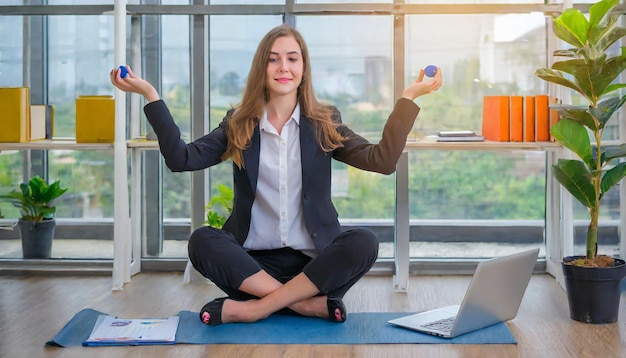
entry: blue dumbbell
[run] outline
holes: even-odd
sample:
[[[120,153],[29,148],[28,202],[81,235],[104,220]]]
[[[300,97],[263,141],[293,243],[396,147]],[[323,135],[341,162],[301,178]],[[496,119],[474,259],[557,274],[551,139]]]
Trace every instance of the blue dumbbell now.
[[[120,71],[120,76],[121,78],[125,78],[128,74],[128,70],[127,70],[126,66],[119,66],[121,73]]]
[[[437,70],[437,66],[433,65],[429,65],[424,68],[424,72],[426,76],[430,77],[434,77],[435,74]]]

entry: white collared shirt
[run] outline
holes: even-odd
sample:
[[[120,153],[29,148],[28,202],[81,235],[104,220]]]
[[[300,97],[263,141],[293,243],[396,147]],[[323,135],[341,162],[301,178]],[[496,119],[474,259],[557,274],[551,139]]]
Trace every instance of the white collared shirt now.
[[[244,244],[244,248],[253,250],[274,249],[289,247],[301,251],[310,256],[315,256],[315,248],[305,226],[301,199],[302,183],[302,174],[299,126],[300,118],[300,107],[298,103],[291,117],[284,125],[280,135],[268,120],[266,110],[259,122],[260,136],[260,147],[259,170],[255,198],[251,211],[251,222],[249,234]]]

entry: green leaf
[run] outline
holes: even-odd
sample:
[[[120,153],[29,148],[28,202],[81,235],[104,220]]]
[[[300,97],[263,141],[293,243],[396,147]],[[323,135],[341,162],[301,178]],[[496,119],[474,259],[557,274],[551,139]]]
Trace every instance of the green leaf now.
[[[587,67],[581,67],[578,72],[574,74],[577,83],[589,94],[589,98],[594,99],[594,104],[602,96],[608,93],[607,89],[620,75],[626,68],[626,57],[618,56],[610,58],[603,57],[593,60],[589,60],[589,63]]]
[[[557,164],[553,165],[553,174],[559,183],[571,193],[573,197],[577,199],[582,205],[588,208],[594,208],[596,205],[596,196],[595,189],[591,181],[592,176],[583,162],[575,160],[560,159]]]
[[[225,217],[214,211],[210,210],[207,214],[207,220],[203,223],[206,225],[220,229],[223,225],[226,219]]]
[[[614,25],[617,20],[613,14],[606,15],[620,0],[609,0],[607,1],[600,1],[592,5],[589,10],[589,19],[588,42],[591,46],[596,47],[606,35],[606,34]]]
[[[623,162],[610,169],[606,171],[602,178],[601,183],[601,192],[603,196],[607,192],[615,185],[626,176],[626,162]]]
[[[612,45],[618,41],[623,37],[626,36],[626,28],[620,27],[616,27],[611,29],[598,41],[597,48],[600,50],[605,51],[609,49]],[[618,18],[622,15],[620,14],[615,17]]]
[[[554,31],[556,36],[560,39],[576,47],[582,47],[587,41],[587,32],[589,25],[588,21],[584,15],[578,10],[573,8],[569,8],[562,12],[560,16],[554,20]]]
[[[608,12],[619,3],[619,0],[603,0],[595,3],[590,7],[589,12],[589,28],[597,27],[601,25],[605,26],[610,26],[615,22],[611,22],[612,19],[608,19],[603,24],[602,21]]]
[[[626,48],[622,48],[621,55],[610,58],[605,62],[601,68],[602,73],[596,78],[591,80],[597,80],[598,82],[596,89],[602,91],[599,91],[599,96],[607,94],[615,90],[615,89],[624,87],[624,84],[616,84],[611,86],[612,82],[616,80],[626,69]]]
[[[626,101],[626,95],[621,98],[613,97],[599,102],[596,108],[591,107],[589,111],[591,116],[593,116],[597,121],[599,125],[599,129],[604,128],[606,124],[616,111],[619,110]]]
[[[604,94],[608,94],[609,93],[617,90],[622,88],[626,88],[626,84],[612,84],[608,86]]]
[[[577,121],[591,130],[594,131],[598,129],[598,125],[597,122],[592,115],[589,110],[589,106],[581,106],[562,104],[554,104],[549,107],[557,110],[561,119],[571,119]]]
[[[569,149],[576,154],[591,168],[595,168],[595,160],[593,160],[591,143],[586,129],[581,123],[564,117],[551,127],[550,132],[560,144]]]
[[[570,79],[565,77],[562,72],[553,70],[553,69],[542,68],[535,71],[535,75],[544,80],[553,83],[567,87],[574,90],[582,95],[587,99],[587,94],[582,90],[578,84],[574,82]]]
[[[602,65],[607,55],[603,55],[596,59],[577,59],[558,62],[553,64],[552,68],[559,71],[565,72],[571,75],[576,86],[577,91],[594,104],[599,96],[610,83],[610,81],[604,85],[605,77],[602,73]]]
[[[558,57],[578,58],[579,58],[579,49],[575,48],[574,49],[556,50],[553,52],[553,56]]]
[[[613,159],[626,157],[626,143],[622,143],[624,144],[614,145],[603,145],[602,148],[602,154],[604,158],[605,162],[607,162]]]
[[[230,214],[232,210],[234,198],[234,191],[229,187],[220,183],[217,185],[218,195],[214,195],[205,207],[207,218],[203,224],[218,228],[221,228],[227,219],[226,215],[221,215],[226,213]]]
[[[27,183],[23,183],[19,185],[23,196],[25,197],[29,197],[32,196],[31,192],[31,188]]]

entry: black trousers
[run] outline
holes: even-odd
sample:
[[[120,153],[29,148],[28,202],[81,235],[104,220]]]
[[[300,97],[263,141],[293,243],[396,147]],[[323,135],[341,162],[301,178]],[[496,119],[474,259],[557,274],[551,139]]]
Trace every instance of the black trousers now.
[[[189,240],[188,249],[190,260],[197,271],[210,280],[230,297],[241,299],[258,298],[238,289],[244,280],[262,269],[281,283],[285,283],[300,273],[303,272],[319,290],[321,295],[332,297],[341,297],[364,275],[371,269],[378,255],[378,239],[372,231],[364,228],[351,229],[342,233],[325,249],[316,257],[312,258],[299,251],[288,248],[248,251],[237,242],[233,235],[225,231],[207,226],[200,228],[193,232]]]

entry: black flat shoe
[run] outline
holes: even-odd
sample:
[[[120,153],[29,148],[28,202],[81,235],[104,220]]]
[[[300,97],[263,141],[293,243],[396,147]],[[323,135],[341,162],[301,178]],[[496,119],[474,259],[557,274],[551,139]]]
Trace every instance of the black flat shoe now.
[[[204,323],[208,325],[213,326],[219,325],[223,323],[221,317],[222,308],[225,301],[229,297],[221,297],[223,298],[218,298],[206,304],[201,310],[199,314],[200,320]]]
[[[337,297],[327,297],[327,303],[329,318],[331,321],[340,323],[346,321],[347,315],[346,309],[344,304],[341,298]]]

